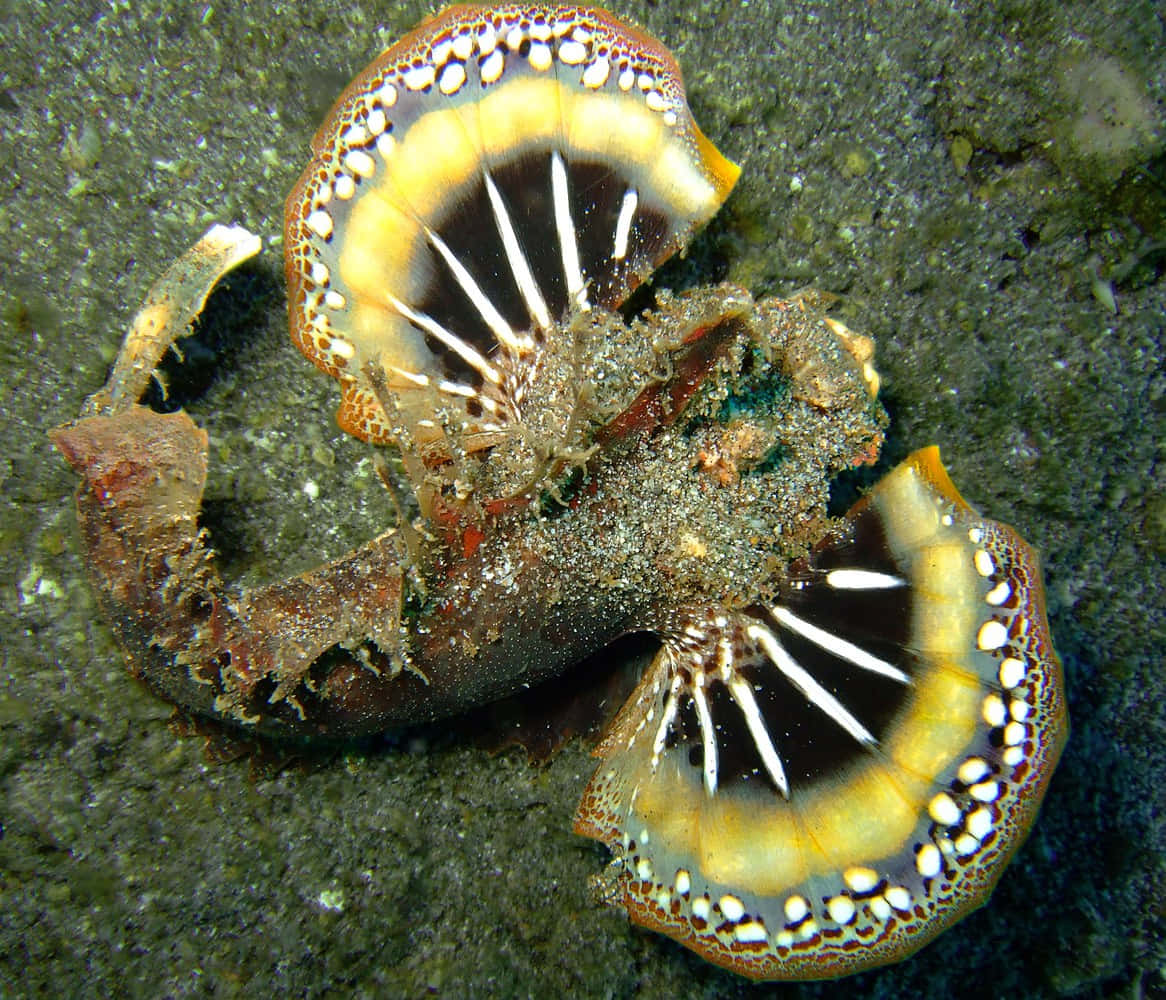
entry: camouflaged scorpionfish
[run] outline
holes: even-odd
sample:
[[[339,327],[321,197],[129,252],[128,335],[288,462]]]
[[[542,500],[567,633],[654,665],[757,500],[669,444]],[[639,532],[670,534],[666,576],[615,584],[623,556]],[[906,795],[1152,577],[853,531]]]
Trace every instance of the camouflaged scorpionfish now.
[[[82,531],[102,603],[137,674],[182,706],[274,735],[350,735],[454,713],[555,674],[631,630],[657,635],[660,650],[596,751],[602,761],[583,795],[574,826],[613,851],[618,899],[634,921],[666,933],[714,962],[755,979],[839,976],[906,956],[984,900],[1030,826],[1067,732],[1060,667],[1050,642],[1035,554],[1010,528],[982,518],[959,497],[932,447],[912,455],[837,523],[824,514],[830,476],[877,456],[883,418],[867,343],[802,300],[757,302],[731,286],[657,298],[656,308],[627,323],[613,310],[720,207],[738,175],[693,123],[675,61],[659,43],[596,9],[514,5],[451,8],[391,47],[346,89],[313,142],[314,158],[287,202],[285,243],[293,339],[341,387],[340,425],[391,454],[383,475],[401,507],[401,523],[349,555],[295,579],[243,592],[220,580],[197,522],[206,466],[206,438],[183,413],[162,416],[136,405],[146,379],[220,273],[257,246],[217,229],[161,281],[129,336],[109,384],[55,441],[86,480],[78,498]]]

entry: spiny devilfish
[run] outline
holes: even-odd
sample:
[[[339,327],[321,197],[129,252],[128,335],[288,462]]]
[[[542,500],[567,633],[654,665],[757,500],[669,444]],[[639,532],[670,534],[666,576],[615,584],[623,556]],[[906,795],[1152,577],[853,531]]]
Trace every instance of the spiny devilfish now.
[[[185,414],[158,415],[137,403],[162,354],[187,328],[219,275],[259,248],[244,231],[215,228],[158,282],[130,331],[109,382],[53,440],[84,479],[77,499],[82,536],[100,600],[135,673],[180,706],[271,735],[353,735],[458,712],[557,673],[631,630],[658,636],[656,657],[595,752],[602,761],[583,795],[574,826],[613,851],[609,890],[634,921],[668,934],[712,961],[752,978],[820,978],[902,959],[985,900],[1031,824],[1067,733],[1060,666],[1051,645],[1035,554],[1010,528],[982,518],[960,498],[931,447],[911,455],[838,522],[826,517],[827,485],[836,471],[877,458],[883,422],[870,342],[823,315],[819,298],[759,302],[730,286],[656,297],[652,308],[627,321],[616,311],[661,262],[684,247],[728,195],[739,172],[696,128],[673,57],[659,42],[595,9],[517,5],[450,8],[387,50],[346,89],[313,141],[313,158],[286,203],[285,247],[292,340],[341,386],[340,425],[389,453],[383,477],[400,507],[400,522],[351,554],[301,576],[247,591],[221,581],[197,523],[206,471],[206,437]]]

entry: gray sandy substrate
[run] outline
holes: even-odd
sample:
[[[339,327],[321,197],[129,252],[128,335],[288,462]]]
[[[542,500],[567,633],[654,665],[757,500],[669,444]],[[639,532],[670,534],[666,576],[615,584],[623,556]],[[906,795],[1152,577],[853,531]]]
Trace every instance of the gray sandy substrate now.
[[[576,742],[545,769],[531,769],[518,751],[493,757],[438,728],[257,778],[245,762],[208,764],[199,738],[172,733],[169,708],[133,683],[96,611],[78,555],[69,473],[44,436],[102,382],[125,325],[156,275],[213,221],[239,221],[274,243],[212,303],[214,336],[187,360],[207,373],[188,410],[211,432],[210,516],[230,532],[227,571],[249,582],[307,568],[367,538],[391,516],[365,449],[334,427],[335,389],[286,342],[280,245],[282,206],[320,117],[351,74],[427,11],[420,5],[21,3],[0,3],[5,56],[0,66],[0,483],[0,995],[730,996],[752,988],[594,903],[586,884],[606,855],[568,827],[592,761]],[[698,121],[744,172],[734,196],[684,261],[659,278],[674,287],[727,276],[764,296],[814,286],[842,293],[838,316],[876,339],[891,425],[885,464],[935,441],[969,501],[1016,527],[1044,554],[1052,626],[1065,664],[1074,731],[1039,822],[988,905],[907,963],[862,977],[863,996],[1137,996],[1163,987],[1163,599],[1163,323],[1166,316],[1163,27],[1150,4],[1015,4],[993,13],[938,4],[617,4],[677,52]],[[826,996],[834,986],[784,987],[788,995]]]

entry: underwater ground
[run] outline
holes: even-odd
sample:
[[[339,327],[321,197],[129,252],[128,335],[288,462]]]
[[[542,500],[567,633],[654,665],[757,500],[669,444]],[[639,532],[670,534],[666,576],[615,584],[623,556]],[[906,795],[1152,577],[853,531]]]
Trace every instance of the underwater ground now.
[[[0,95],[0,731],[0,995],[737,997],[757,990],[596,903],[587,886],[606,853],[570,833],[570,818],[592,762],[578,740],[542,769],[516,751],[490,756],[463,727],[436,726],[280,768],[238,760],[212,764],[201,737],[168,724],[170,708],[134,683],[98,614],[78,555],[70,473],[45,436],[103,382],[125,327],[155,277],[213,221],[240,222],[272,244],[212,301],[203,335],[171,373],[178,399],[212,435],[207,514],[230,574],[251,582],[305,569],[372,536],[391,515],[366,447],[343,437],[332,421],[337,392],[287,342],[280,240],[283,199],[306,159],[311,133],[350,75],[430,10],[428,4],[4,2]],[[1015,527],[1043,553],[1052,626],[1066,672],[1073,733],[1038,823],[989,904],[911,960],[842,987],[866,997],[1160,996],[1166,988],[1163,891],[1166,880],[1164,605],[1166,530],[1163,328],[1166,323],[1166,42],[1160,8],[1141,2],[968,4],[614,3],[674,48],[703,130],[744,169],[738,189],[690,254],[657,278],[673,288],[728,277],[765,296],[815,286],[842,294],[835,314],[875,338],[891,427],[881,469],[935,441],[967,499]],[[830,996],[838,985],[777,986],[779,996]]]

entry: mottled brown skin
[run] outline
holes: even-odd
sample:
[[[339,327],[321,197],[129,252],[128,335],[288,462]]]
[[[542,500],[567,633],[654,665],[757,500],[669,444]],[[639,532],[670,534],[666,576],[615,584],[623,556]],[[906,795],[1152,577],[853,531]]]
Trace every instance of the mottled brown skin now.
[[[206,435],[183,413],[163,415],[137,405],[124,413],[86,418],[52,433],[53,442],[83,479],[76,498],[83,545],[101,607],[128,659],[132,673],[173,703],[208,717],[246,708],[275,673],[303,672],[327,649],[341,641],[385,634],[384,622],[395,622],[402,590],[396,548],[382,536],[342,558],[306,574],[247,592],[232,592],[219,577],[197,522],[206,476]],[[326,727],[352,725],[339,698],[317,721]],[[270,718],[254,719],[261,727],[281,729],[280,721],[292,707],[280,701],[269,705]],[[309,733],[309,723],[291,711],[294,731]],[[216,702],[225,690],[234,690],[233,699]]]
[[[829,476],[877,451],[882,412],[871,400],[856,361],[817,315],[795,302],[754,304],[737,288],[703,290],[667,304],[642,324],[676,349],[624,410],[596,427],[594,452],[564,507],[537,490],[504,504],[457,502],[440,468],[428,474],[446,501],[430,525],[437,542],[422,542],[409,531],[388,531],[331,564],[268,586],[242,592],[221,580],[197,522],[206,475],[207,438],[185,414],[160,415],[140,406],[80,420],[53,433],[54,443],[82,478],[78,514],[85,554],[99,599],[136,677],[182,708],[269,734],[290,737],[351,737],[448,715],[501,697],[560,672],[632,629],[667,630],[679,607],[703,600],[748,599],[765,588],[765,576],[821,536]],[[742,359],[752,352],[750,378],[781,378],[789,391],[784,410],[756,423],[753,436],[767,434],[784,454],[779,473],[731,481],[705,463],[710,451],[730,451],[739,433],[716,416],[726,392],[743,379]],[[743,532],[732,520],[774,494],[767,518],[783,524],[783,543],[744,572],[735,551],[716,549]],[[679,479],[688,484],[694,505],[723,527],[724,542],[702,528],[711,550],[699,557],[671,552],[672,528],[694,524],[695,512],[651,505]],[[625,543],[611,540],[613,523],[642,539],[622,578],[605,579]],[[653,542],[650,535],[674,515],[678,521]]]
[[[183,617],[177,602],[164,598],[165,584],[174,575],[169,560],[200,550],[197,522],[206,476],[207,436],[183,413],[160,415],[141,406],[117,415],[86,418],[51,432],[51,440],[82,479],[76,497],[82,546],[99,604],[128,660],[131,672],[170,700],[206,715],[214,712],[209,688],[193,682],[187,674],[160,669],[174,658],[152,642],[153,628],[176,614]]]

